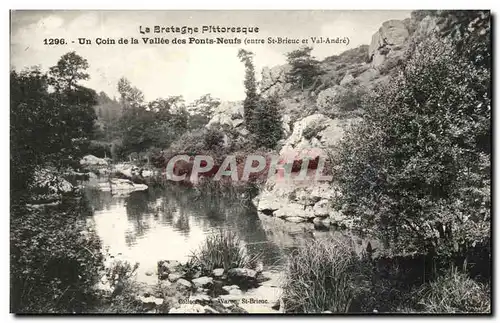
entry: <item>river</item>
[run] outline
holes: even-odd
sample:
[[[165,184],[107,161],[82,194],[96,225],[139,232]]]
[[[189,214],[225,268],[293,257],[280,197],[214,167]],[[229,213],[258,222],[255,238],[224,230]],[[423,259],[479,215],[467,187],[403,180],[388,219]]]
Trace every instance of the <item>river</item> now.
[[[202,244],[207,235],[221,228],[236,232],[250,253],[261,253],[264,270],[280,270],[284,264],[286,254],[293,249],[297,238],[310,236],[313,232],[295,224],[295,232],[267,222],[266,216],[258,216],[255,208],[248,199],[240,196],[202,195],[194,189],[175,185],[165,188],[151,188],[145,191],[138,191],[123,195],[116,195],[90,188],[85,191],[93,210],[93,222],[104,247],[113,255],[117,255],[132,263],[139,262],[138,281],[150,282],[157,277],[145,276],[146,271],[155,271],[158,260],[175,260],[186,262],[191,254]],[[284,234],[290,237],[283,239]]]
[[[144,191],[138,191],[121,195],[113,195],[109,192],[100,191],[90,186],[85,189],[85,194],[93,210],[92,222],[104,248],[112,255],[132,263],[139,263],[136,277],[137,281],[150,285],[157,284],[156,269],[158,260],[177,260],[185,263],[190,256],[204,241],[207,236],[221,228],[237,233],[249,252],[253,254],[259,253],[262,259],[263,269],[272,280],[254,290],[249,290],[246,295],[275,300],[279,297],[281,283],[287,254],[307,239],[322,237],[337,233],[315,231],[312,224],[301,224],[291,223],[275,218],[258,214],[249,197],[244,195],[202,194],[195,189],[172,184],[164,188],[150,188]],[[264,307],[245,308],[250,312],[270,312],[270,306]]]

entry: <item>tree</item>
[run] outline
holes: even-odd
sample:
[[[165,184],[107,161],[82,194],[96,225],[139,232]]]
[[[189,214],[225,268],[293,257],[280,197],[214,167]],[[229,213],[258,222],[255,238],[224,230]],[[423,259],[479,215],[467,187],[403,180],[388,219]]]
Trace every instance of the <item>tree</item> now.
[[[312,86],[317,76],[321,74],[320,66],[318,61],[311,56],[312,47],[303,47],[303,48],[290,52],[286,55],[287,57],[287,61],[291,68],[287,75],[288,82],[294,83],[302,90],[311,86]]]
[[[252,129],[254,129],[256,143],[258,147],[264,147],[272,149],[275,148],[278,142],[283,137],[283,131],[280,112],[278,108],[279,104],[279,101],[277,97],[271,96],[271,97],[260,100],[254,113]]]
[[[243,104],[244,110],[244,118],[246,126],[249,131],[253,132],[252,125],[253,114],[259,101],[259,97],[257,93],[257,88],[255,76],[255,70],[253,62],[253,53],[244,49],[240,49],[238,53],[238,57],[240,61],[244,63],[245,67],[245,78],[244,83],[246,96]]]
[[[414,253],[455,257],[463,257],[470,248],[489,245],[490,234],[491,108],[490,69],[483,64],[477,64],[468,51],[458,51],[456,47],[445,41],[434,39],[421,44],[400,75],[372,96],[368,101],[364,120],[347,135],[341,146],[337,177],[341,191],[340,198],[336,202],[346,215],[355,219],[359,229],[363,228],[387,244],[394,254],[406,255]]]
[[[120,95],[120,102],[122,105],[122,110],[126,110],[131,107],[138,107],[144,103],[144,96],[142,92],[137,88],[131,85],[130,81],[123,77],[118,81],[117,88]]]
[[[96,92],[78,84],[78,80],[89,79],[83,68],[87,66],[86,60],[72,52],[61,57],[56,66],[51,68],[48,75],[37,68],[20,72],[11,71],[11,163],[14,176],[11,185],[21,192],[26,190],[35,166],[51,165],[60,168],[72,165],[79,160],[88,145],[93,132],[96,115],[93,107],[96,103]],[[50,93],[48,85],[53,85],[56,91]],[[77,66],[71,66],[72,61]]]
[[[189,123],[189,129],[196,129],[205,126],[210,120],[213,117],[216,107],[220,105],[220,99],[211,97],[211,94],[205,94],[188,106],[187,108],[190,114]]]
[[[79,81],[89,79],[89,74],[85,72],[89,66],[88,61],[77,54],[73,51],[62,56],[57,63],[57,64],[49,69],[49,74],[51,78],[51,84],[59,91],[66,91],[75,89]]]
[[[142,152],[155,147],[167,147],[184,132],[186,131],[188,124],[188,114],[183,104],[183,99],[180,95],[166,98],[159,98],[146,104],[140,104],[136,102],[126,108],[119,122],[121,131],[123,153]],[[129,82],[128,89],[133,89]]]

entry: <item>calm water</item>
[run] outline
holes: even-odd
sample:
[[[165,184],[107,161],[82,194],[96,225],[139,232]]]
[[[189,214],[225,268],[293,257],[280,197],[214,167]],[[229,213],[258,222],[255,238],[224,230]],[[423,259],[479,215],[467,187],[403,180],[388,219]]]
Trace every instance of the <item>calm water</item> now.
[[[104,247],[109,248],[109,252],[133,263],[139,262],[138,279],[146,282],[155,280],[156,276],[145,276],[146,271],[155,271],[157,261],[164,259],[186,262],[191,253],[201,245],[207,235],[220,228],[226,228],[237,233],[250,252],[261,252],[265,270],[279,270],[283,264],[283,256],[305,237],[313,234],[309,230],[293,224],[294,231],[284,227],[281,220],[257,215],[255,208],[242,197],[225,198],[213,196],[201,196],[195,190],[176,186],[164,189],[150,189],[146,191],[134,192],[124,196],[114,196],[109,192],[101,192],[94,189],[88,189],[86,194],[94,210],[93,219],[97,233],[101,239]]]

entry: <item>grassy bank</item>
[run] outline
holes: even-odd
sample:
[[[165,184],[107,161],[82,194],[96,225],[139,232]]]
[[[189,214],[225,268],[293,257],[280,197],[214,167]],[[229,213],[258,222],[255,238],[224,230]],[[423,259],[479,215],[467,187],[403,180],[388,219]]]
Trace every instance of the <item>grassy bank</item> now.
[[[389,264],[372,259],[368,253],[357,255],[352,245],[347,243],[333,240],[310,240],[289,256],[286,271],[283,299],[287,312],[306,313],[321,313],[325,311],[335,313],[370,313],[374,312],[405,313],[489,313],[491,309],[490,298],[490,286],[471,278],[466,267],[459,269],[453,265],[436,271],[432,279],[426,280],[425,270],[419,271],[415,280],[415,270],[407,272],[402,264],[395,261]]]

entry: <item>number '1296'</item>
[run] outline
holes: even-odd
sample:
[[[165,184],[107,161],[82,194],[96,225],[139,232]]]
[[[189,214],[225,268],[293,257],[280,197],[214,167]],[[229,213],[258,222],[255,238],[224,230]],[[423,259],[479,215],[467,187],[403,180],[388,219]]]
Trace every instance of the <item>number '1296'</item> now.
[[[43,42],[44,42],[44,45],[62,45],[66,44],[66,43],[65,39],[61,38],[45,38]]]

